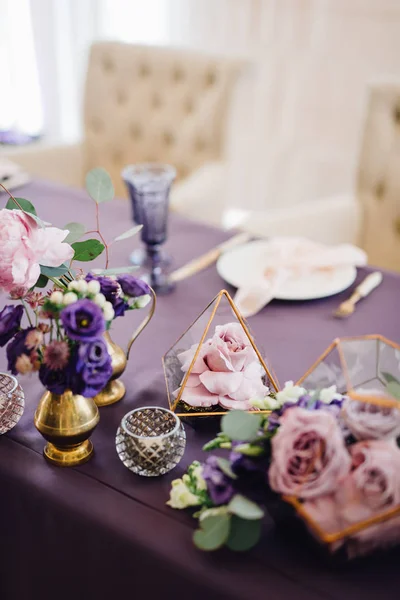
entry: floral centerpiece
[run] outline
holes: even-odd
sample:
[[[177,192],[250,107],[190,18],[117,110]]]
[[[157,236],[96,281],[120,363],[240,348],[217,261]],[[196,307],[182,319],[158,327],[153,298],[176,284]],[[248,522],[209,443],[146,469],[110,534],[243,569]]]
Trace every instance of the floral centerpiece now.
[[[135,234],[140,228],[136,227],[118,236],[110,243],[106,242],[99,225],[99,203],[113,198],[113,186],[107,173],[101,169],[95,169],[87,175],[87,188],[90,196],[95,200],[96,228],[90,232],[80,223],[70,223],[62,229],[50,226],[39,218],[32,203],[25,199],[10,197],[5,208],[0,210],[0,291],[8,293],[10,298],[20,304],[7,304],[0,312],[0,347],[6,346],[8,368],[15,376],[36,372],[47,392],[46,402],[55,398],[60,408],[63,394],[91,399],[100,393],[108,383],[113,373],[112,357],[105,336],[115,318],[122,317],[128,311],[146,306],[153,292],[146,283],[125,272],[132,267],[109,269],[109,248],[112,243]],[[85,276],[83,270],[74,268],[76,262],[89,262],[104,252],[106,256],[106,269],[94,271]],[[56,437],[55,424],[43,426],[44,412],[39,405],[35,418],[35,425],[53,444]],[[85,403],[91,425],[97,424],[98,418],[97,408]],[[66,435],[73,446],[83,436],[75,431]],[[72,404],[68,402],[59,416],[69,422],[65,412]],[[91,238],[79,242],[79,239],[95,232],[99,239]],[[79,421],[76,405],[74,417]],[[26,316],[26,324],[22,323],[24,312]]]
[[[400,539],[400,450],[396,442],[400,437],[400,409],[372,405],[337,394],[335,386],[310,393],[305,389],[288,381],[282,391],[254,402],[254,408],[271,410],[270,415],[233,411],[222,417],[222,432],[203,448],[208,451],[218,449],[229,451],[229,458],[212,455],[202,464],[194,462],[183,477],[173,482],[169,504],[174,509],[197,507],[195,514],[200,527],[194,534],[194,543],[203,550],[214,550],[226,545],[233,550],[247,550],[257,543],[261,534],[261,523],[265,508],[269,509],[279,501],[281,506],[293,507],[314,537],[334,552],[341,550],[350,558],[398,543]],[[391,376],[387,376],[391,391],[395,390],[400,399],[400,384]]]

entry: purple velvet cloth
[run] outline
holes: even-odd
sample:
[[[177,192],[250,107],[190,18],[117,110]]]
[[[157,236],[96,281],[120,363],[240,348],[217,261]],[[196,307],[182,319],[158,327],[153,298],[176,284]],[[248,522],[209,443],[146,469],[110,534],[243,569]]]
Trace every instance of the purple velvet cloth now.
[[[101,420],[93,436],[95,454],[90,462],[76,469],[60,469],[47,464],[41,454],[45,442],[33,426],[33,413],[43,390],[37,377],[21,379],[26,398],[26,410],[19,424],[8,434],[0,437],[0,530],[1,534],[0,595],[1,600],[122,598],[124,594],[152,599],[190,596],[192,600],[257,599],[337,599],[362,598],[366,600],[398,597],[398,573],[399,551],[335,571],[305,544],[301,538],[293,542],[286,540],[270,519],[266,518],[262,543],[246,556],[225,551],[208,554],[195,550],[191,538],[195,523],[186,511],[175,511],[165,506],[172,478],[180,477],[193,459],[203,459],[202,446],[214,433],[186,426],[187,448],[181,464],[165,477],[149,479],[134,475],[123,466],[115,451],[115,434],[122,415],[140,405],[168,405],[162,370],[161,356],[225,284],[212,267],[180,283],[171,295],[159,298],[155,318],[133,346],[128,367],[123,377],[127,390],[126,398],[116,405],[101,409]],[[365,299],[350,320],[336,320],[331,311],[348,295],[348,291],[330,299],[293,303],[276,301],[248,321],[258,343],[265,351],[280,381],[299,378],[336,336],[379,333],[400,342],[400,322],[397,305],[400,292],[400,276],[385,272],[383,284],[369,298]],[[30,198],[43,218],[60,227],[71,220],[84,222],[90,229],[94,221],[94,206],[85,193],[45,182],[35,182],[18,191],[18,196]],[[173,216],[166,248],[179,266],[231,236],[226,233]],[[103,227],[108,240],[129,228],[131,212],[128,202],[115,201],[101,207]],[[112,337],[123,346],[144,312],[136,311],[113,323]],[[127,264],[130,251],[140,240],[122,242],[112,247],[111,264],[121,266]],[[6,369],[5,351],[0,349],[0,370]],[[369,270],[360,269],[359,281]],[[4,206],[5,196],[0,194],[0,206]]]

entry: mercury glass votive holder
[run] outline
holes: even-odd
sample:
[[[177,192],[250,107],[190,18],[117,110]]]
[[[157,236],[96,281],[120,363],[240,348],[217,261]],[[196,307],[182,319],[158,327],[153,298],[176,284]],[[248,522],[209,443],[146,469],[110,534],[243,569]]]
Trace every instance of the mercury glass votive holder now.
[[[186,436],[184,428],[179,418],[169,410],[161,407],[151,406],[134,409],[126,414],[123,418],[116,434],[116,447],[118,455],[124,465],[134,473],[147,477],[163,475],[173,469],[180,461],[184,453],[186,442]]]
[[[6,373],[0,373],[0,435],[1,435],[11,430],[18,422],[22,416],[25,407],[24,398],[24,393],[16,378],[13,376]]]

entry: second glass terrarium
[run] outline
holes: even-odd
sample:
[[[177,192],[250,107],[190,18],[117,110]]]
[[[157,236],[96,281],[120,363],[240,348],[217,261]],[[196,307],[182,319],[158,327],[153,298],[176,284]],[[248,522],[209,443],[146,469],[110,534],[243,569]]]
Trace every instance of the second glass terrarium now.
[[[268,393],[278,391],[278,383],[258,348],[246,324],[227,291],[222,290],[210,303],[192,324],[163,357],[163,363],[170,409],[180,416],[211,416],[222,415],[231,409],[252,410],[251,399],[264,398]]]

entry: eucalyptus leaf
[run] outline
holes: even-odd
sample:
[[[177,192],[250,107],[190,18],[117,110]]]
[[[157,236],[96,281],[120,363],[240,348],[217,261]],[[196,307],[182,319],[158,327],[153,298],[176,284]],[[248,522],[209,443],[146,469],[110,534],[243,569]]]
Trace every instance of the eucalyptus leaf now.
[[[85,227],[83,224],[76,222],[71,222],[64,226],[63,230],[67,230],[70,232],[64,240],[64,242],[71,244],[75,242],[80,239],[85,232]]]
[[[49,280],[48,281],[48,277],[42,274],[41,274],[38,279],[36,283],[33,287],[42,288],[46,287],[47,284]]]
[[[221,424],[222,430],[231,440],[240,441],[249,441],[255,438],[260,427],[262,419],[261,416],[253,413],[249,413],[237,410],[232,410],[222,417]]]
[[[110,176],[106,170],[100,167],[93,169],[87,173],[85,182],[87,191],[93,200],[99,203],[110,201],[114,198],[114,187]]]
[[[217,457],[217,462],[220,469],[224,474],[232,479],[237,479],[237,476],[233,471],[230,463],[229,460],[219,457]]]
[[[396,381],[391,381],[387,384],[386,388],[389,394],[393,396],[395,398],[400,400],[400,383]]]
[[[232,499],[228,505],[228,511],[233,514],[243,519],[250,520],[257,520],[261,519],[264,515],[263,510],[259,506],[259,505],[253,502],[244,496],[236,494]]]
[[[37,216],[37,214],[36,210],[34,206],[29,200],[22,198],[15,198],[15,199],[21,207],[23,211],[31,215]],[[9,198],[5,208],[11,210],[19,210],[19,208],[12,198]]]
[[[230,529],[230,516],[226,514],[223,514],[204,518],[200,523],[201,529],[194,532],[193,540],[195,545],[202,550],[210,551],[215,550],[224,545],[228,538]]]
[[[68,272],[68,266],[65,264],[63,264],[58,267],[54,267],[40,266],[41,275],[48,277],[46,278],[53,277],[58,277]]]
[[[134,227],[133,227],[121,234],[114,238],[114,241],[119,241],[127,239],[134,236],[135,235],[143,228],[143,225],[138,225]]]
[[[234,515],[231,520],[231,526],[229,536],[226,543],[229,548],[234,551],[246,551],[256,545],[260,538],[261,534],[261,524],[260,520],[255,520],[251,521],[242,519]]]
[[[112,268],[108,269],[92,269],[91,272],[96,275],[108,276],[113,275],[124,274],[138,269],[140,267],[132,265],[128,265],[130,266]]]
[[[80,242],[76,242],[71,245],[75,252],[74,256],[74,260],[85,262],[92,261],[102,253],[104,249],[104,245],[100,241],[96,239],[90,239]]]
[[[400,384],[400,381],[395,377],[391,374],[387,372],[382,372],[381,374],[387,383],[395,382]]]

